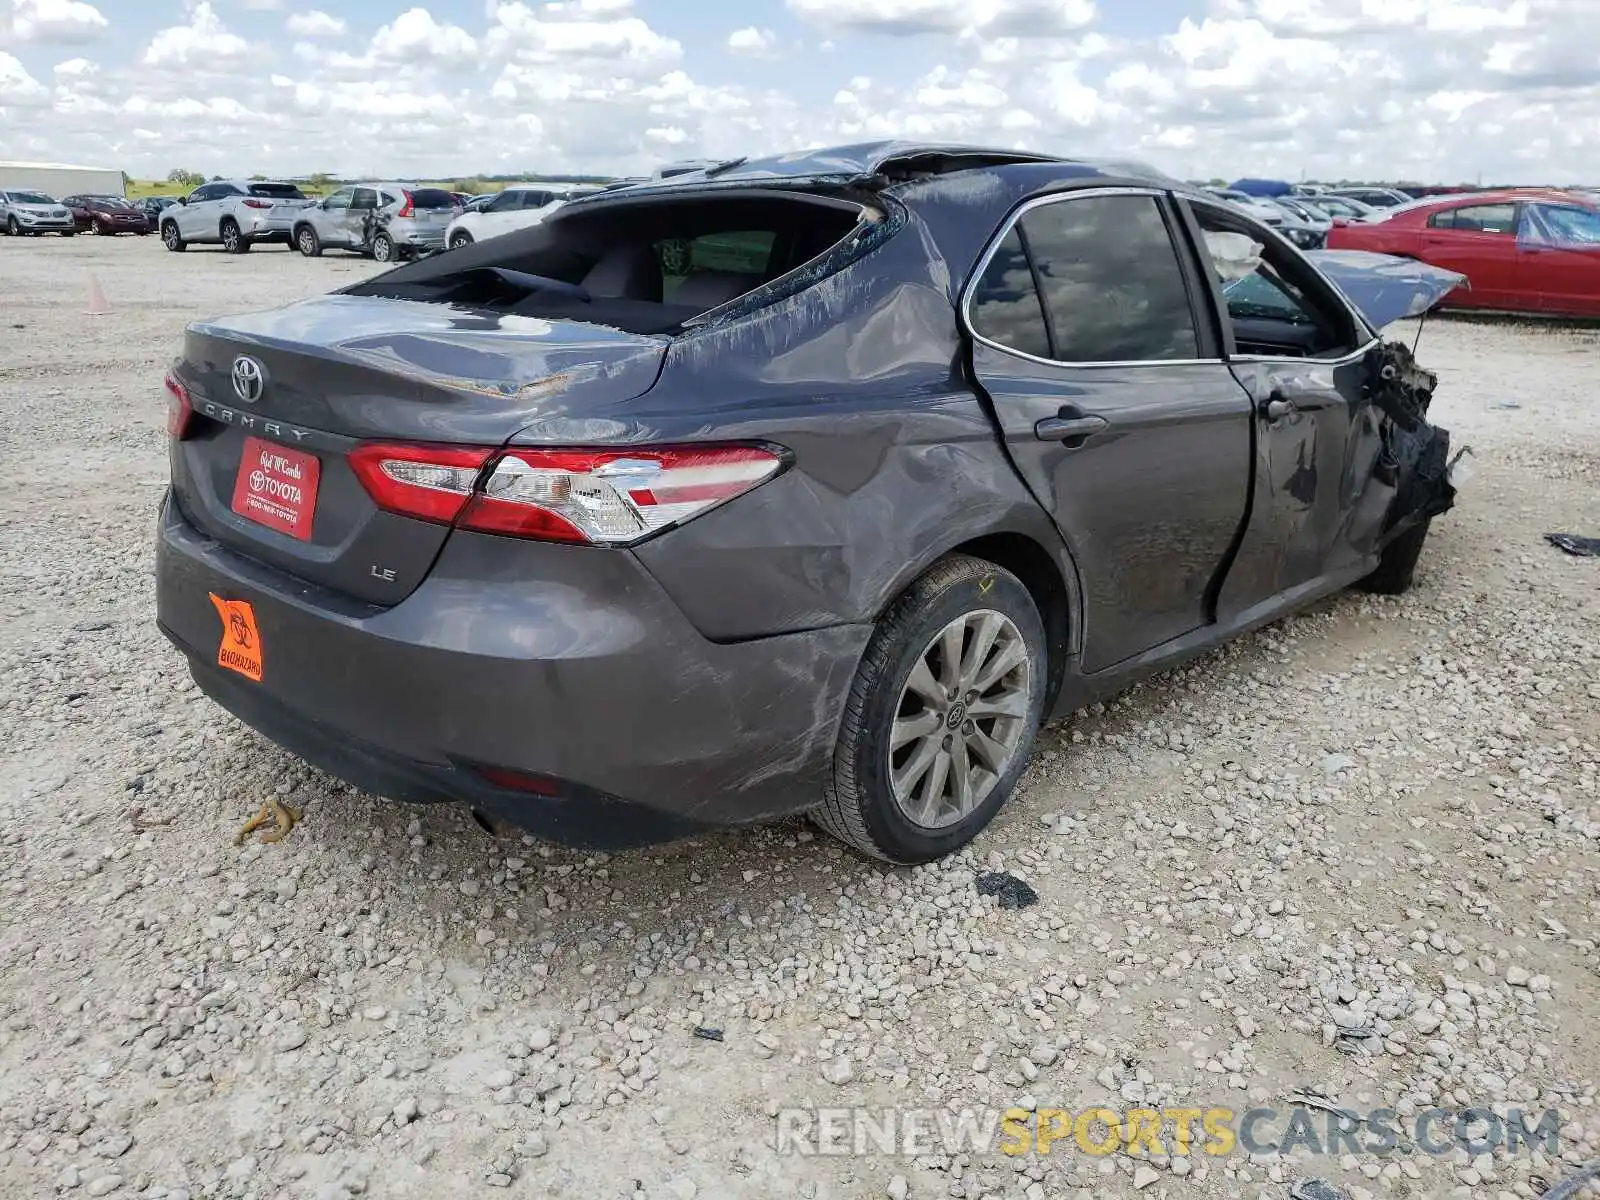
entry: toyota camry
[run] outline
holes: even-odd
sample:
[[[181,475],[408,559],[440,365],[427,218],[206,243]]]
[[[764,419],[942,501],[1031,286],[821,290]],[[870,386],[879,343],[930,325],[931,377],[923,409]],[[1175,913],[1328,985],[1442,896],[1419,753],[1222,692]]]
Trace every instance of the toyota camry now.
[[[859,851],[905,864],[964,846],[992,819],[1023,773],[1040,723],[1352,584],[1392,593],[1408,587],[1431,520],[1453,503],[1448,434],[1425,419],[1436,380],[1379,330],[1455,289],[1461,275],[1378,255],[1301,252],[1246,211],[1140,166],[898,142],[719,164],[578,199],[534,227],[445,253],[273,311],[193,324],[167,380],[172,481],[159,518],[157,618],[208,696],[268,737],[348,782],[401,801],[450,800],[574,845],[621,846],[804,812]]]

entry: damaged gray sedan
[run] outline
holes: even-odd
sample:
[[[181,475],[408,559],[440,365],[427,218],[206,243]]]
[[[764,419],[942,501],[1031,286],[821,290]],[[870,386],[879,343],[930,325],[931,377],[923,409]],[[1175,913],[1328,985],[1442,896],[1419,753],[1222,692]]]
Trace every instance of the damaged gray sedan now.
[[[1448,434],[1427,422],[1435,380],[1379,329],[1428,309],[1460,276],[1383,256],[1307,256],[1238,208],[1148,170],[970,148],[885,144],[726,164],[573,202],[541,224],[273,311],[192,326],[171,378],[172,477],[158,547],[158,618],[206,694],[283,745],[370,791],[406,800],[451,799],[564,841],[611,847],[803,812],[862,852],[901,863],[924,862],[965,845],[994,817],[1025,769],[1040,723],[1352,584],[1392,594],[1408,588],[1432,519],[1453,503]]]

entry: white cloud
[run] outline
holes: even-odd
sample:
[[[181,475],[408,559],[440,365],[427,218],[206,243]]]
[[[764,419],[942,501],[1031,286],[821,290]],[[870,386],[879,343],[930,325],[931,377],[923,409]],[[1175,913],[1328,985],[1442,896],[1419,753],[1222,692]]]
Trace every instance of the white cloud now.
[[[108,28],[108,21],[94,5],[77,0],[15,0],[11,17],[11,26],[15,39],[20,42],[52,42],[71,43],[95,40]]]
[[[249,53],[249,44],[240,36],[227,32],[209,2],[202,0],[189,12],[189,24],[162,29],[152,38],[143,55],[143,64],[154,67],[189,66],[220,66],[231,60],[243,58]]]
[[[398,63],[420,63],[429,61],[450,64],[466,64],[476,60],[478,53],[478,42],[460,26],[436,21],[430,12],[424,8],[414,7],[403,12],[391,23],[380,28],[371,43],[371,54],[375,59]]]
[[[6,106],[30,107],[44,102],[48,95],[46,89],[29,74],[18,59],[4,51],[0,51],[0,111]]]
[[[311,10],[292,14],[286,20],[286,30],[291,35],[304,38],[329,37],[340,36],[347,32],[347,24],[342,18],[336,17],[320,10]]]
[[[1416,179],[1551,182],[1600,178],[1600,57],[1582,31],[1600,0],[1178,0],[1158,6],[1094,5],[1087,0],[784,0],[817,30],[795,38],[749,8],[749,26],[687,51],[660,23],[696,0],[455,0],[384,0],[372,39],[336,41],[354,7],[297,0],[268,21],[238,15],[258,0],[0,0],[0,100],[0,155],[109,162],[158,178],[177,165],[222,174],[329,172],[446,177],[513,170],[644,172],[668,158],[733,157],[893,136],[976,142],[1097,157],[1140,158],[1180,175]],[[119,13],[147,8],[179,21],[142,44],[104,37],[93,53],[34,51],[69,32],[68,15],[97,4],[112,16],[110,34],[124,33]],[[741,53],[765,59],[758,72],[730,60]],[[16,14],[26,12],[30,41],[19,39]]]
[[[731,53],[760,57],[769,56],[777,44],[777,36],[769,29],[751,26],[739,29],[730,34],[727,40],[727,47]]]
[[[484,40],[489,53],[518,62],[569,65],[585,62],[651,64],[675,61],[683,54],[678,41],[663,36],[638,17],[610,17],[622,8],[594,10],[580,4],[548,4],[540,15],[520,0],[498,3],[491,0],[491,24]],[[605,3],[609,0],[585,0],[589,3]]]
[[[1088,26],[1096,16],[1094,0],[991,0],[979,5],[966,0],[787,0],[788,7],[799,17],[833,29],[896,35],[979,33],[1040,38],[1066,35]]]
[[[282,8],[282,0],[239,0],[241,9],[256,11],[276,11]]]

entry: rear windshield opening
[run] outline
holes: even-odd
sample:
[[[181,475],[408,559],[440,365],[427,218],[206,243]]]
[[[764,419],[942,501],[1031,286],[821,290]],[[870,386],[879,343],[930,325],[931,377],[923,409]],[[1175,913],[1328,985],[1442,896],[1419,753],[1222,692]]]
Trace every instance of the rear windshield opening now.
[[[669,332],[780,277],[822,255],[878,213],[856,202],[807,194],[747,191],[736,194],[671,196],[560,209],[540,225],[441,254],[348,289],[353,294],[429,301],[531,316],[588,321],[639,333]]]
[[[283,200],[302,200],[306,198],[297,185],[281,183],[252,183],[249,187],[250,196]]]

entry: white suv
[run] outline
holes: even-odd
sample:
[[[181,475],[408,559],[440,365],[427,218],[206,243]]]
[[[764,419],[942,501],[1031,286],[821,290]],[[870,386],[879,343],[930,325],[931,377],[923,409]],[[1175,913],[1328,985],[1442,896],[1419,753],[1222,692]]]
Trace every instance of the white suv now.
[[[451,222],[445,233],[445,245],[452,249],[539,223],[582,189],[539,184],[512,184],[478,210],[464,212]]]

